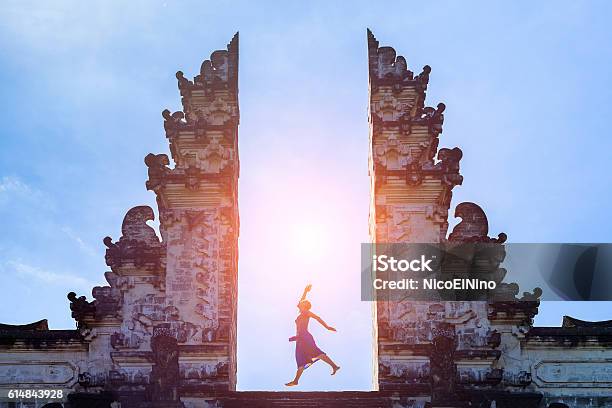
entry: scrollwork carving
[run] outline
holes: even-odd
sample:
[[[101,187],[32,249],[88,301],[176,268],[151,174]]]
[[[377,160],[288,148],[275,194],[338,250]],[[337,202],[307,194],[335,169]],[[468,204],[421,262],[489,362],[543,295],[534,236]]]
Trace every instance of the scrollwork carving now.
[[[481,242],[504,243],[508,236],[504,233],[500,233],[497,238],[492,238],[488,237],[488,220],[485,213],[480,206],[471,202],[464,202],[457,205],[454,216],[463,220],[455,226],[448,238],[450,242]]]
[[[130,262],[138,266],[147,266],[155,271],[159,269],[162,263],[163,249],[162,245],[153,228],[148,225],[147,221],[154,220],[154,214],[152,209],[147,206],[138,206],[129,210],[125,215],[122,226],[122,236],[115,244],[110,237],[105,237],[103,241],[108,248],[105,256],[107,265],[114,269],[122,266],[125,262]]]
[[[77,322],[77,329],[85,329],[86,325],[85,320],[88,318],[93,318],[95,311],[95,306],[93,302],[87,301],[85,296],[77,297],[76,292],[69,292],[67,295],[68,300],[70,301],[70,305],[71,315]]]
[[[148,179],[146,183],[146,188],[149,190],[154,190],[163,183],[164,177],[170,170],[167,166],[170,164],[168,156],[165,154],[155,154],[149,153],[144,160],[148,168]]]

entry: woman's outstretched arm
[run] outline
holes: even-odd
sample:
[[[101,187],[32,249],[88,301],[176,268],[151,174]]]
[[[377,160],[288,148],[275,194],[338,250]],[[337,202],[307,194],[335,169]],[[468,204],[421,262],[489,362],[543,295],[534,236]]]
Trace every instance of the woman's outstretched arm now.
[[[302,301],[306,299],[307,293],[311,290],[312,286],[311,284],[308,284],[305,288],[301,298],[300,301]]]
[[[335,331],[337,330],[333,327],[328,325],[322,318],[315,314],[311,312],[309,312],[309,316],[317,321],[324,327],[328,330],[336,332]]]

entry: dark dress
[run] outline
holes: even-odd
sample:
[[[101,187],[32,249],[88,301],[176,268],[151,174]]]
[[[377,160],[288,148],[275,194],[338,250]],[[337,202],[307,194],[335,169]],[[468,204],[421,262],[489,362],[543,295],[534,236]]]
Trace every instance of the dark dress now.
[[[296,339],[296,348],[295,355],[298,369],[299,367],[307,368],[319,359],[315,358],[325,353],[322,350],[318,348],[312,335],[308,331],[308,324],[310,316],[308,314],[300,313],[295,321],[296,325],[296,331],[297,335],[291,339]]]

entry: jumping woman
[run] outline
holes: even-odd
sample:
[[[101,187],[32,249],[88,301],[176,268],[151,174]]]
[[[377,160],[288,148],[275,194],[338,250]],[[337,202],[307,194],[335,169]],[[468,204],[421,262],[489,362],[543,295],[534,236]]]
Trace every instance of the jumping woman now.
[[[297,306],[300,312],[295,321],[296,325],[296,336],[291,337],[288,341],[296,341],[296,349],[295,353],[297,366],[295,377],[291,382],[284,384],[287,386],[297,386],[300,378],[304,370],[318,360],[322,360],[331,366],[332,370],[331,375],[335,374],[341,368],[333,362],[322,350],[317,347],[313,337],[308,330],[308,323],[310,318],[317,320],[322,326],[335,333],[336,329],[328,325],[318,316],[310,311],[311,307],[311,303],[306,298],[307,294],[310,290],[312,285],[307,285]]]

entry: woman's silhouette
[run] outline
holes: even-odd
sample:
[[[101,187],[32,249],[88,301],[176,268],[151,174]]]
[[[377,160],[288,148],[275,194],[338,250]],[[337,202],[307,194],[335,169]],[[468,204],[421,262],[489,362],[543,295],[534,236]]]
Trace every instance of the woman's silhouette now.
[[[327,329],[335,332],[336,329],[328,325],[318,316],[310,311],[311,307],[311,303],[305,298],[313,285],[308,285],[305,289],[301,298],[297,306],[300,312],[295,321],[296,325],[296,336],[291,337],[288,341],[296,341],[296,350],[295,352],[297,367],[295,378],[291,382],[284,384],[287,386],[296,386],[304,370],[318,360],[322,360],[331,366],[333,376],[340,368],[327,355],[327,354],[317,347],[313,337],[308,331],[308,324],[310,317],[316,320]]]

